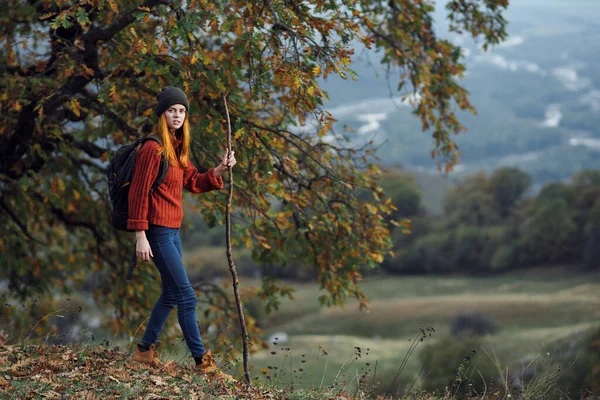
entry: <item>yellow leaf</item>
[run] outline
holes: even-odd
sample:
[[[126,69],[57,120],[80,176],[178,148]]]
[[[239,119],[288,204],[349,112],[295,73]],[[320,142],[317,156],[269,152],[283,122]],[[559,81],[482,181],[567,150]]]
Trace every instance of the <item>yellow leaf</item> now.
[[[80,104],[78,100],[77,99],[73,99],[70,101],[71,107],[71,109],[73,112],[77,117],[80,117]]]
[[[321,72],[321,67],[322,66],[318,65],[312,69],[312,71],[315,76],[319,76]]]
[[[368,252],[368,255],[372,260],[377,262],[380,263],[383,261],[383,257],[381,254]]]
[[[79,200],[81,196],[80,195],[80,194],[77,190],[73,189],[73,193],[75,200]]]
[[[377,208],[371,204],[367,203],[366,202],[365,206],[370,213],[373,214],[377,214]]]
[[[112,101],[116,103],[120,101],[120,97],[118,93],[114,84],[113,84],[110,89],[109,92],[109,97],[111,100]]]
[[[119,10],[117,4],[113,1],[115,0],[108,0],[108,2],[114,12],[118,12]]]
[[[296,90],[297,89],[301,86],[301,82],[302,83],[300,78],[298,77],[297,77],[294,79],[293,86]]]
[[[244,132],[244,128],[241,128],[239,129],[234,133],[233,138],[236,139],[240,137]]]
[[[368,166],[369,170],[373,172],[374,173],[380,173],[380,169],[374,164],[369,164]]]

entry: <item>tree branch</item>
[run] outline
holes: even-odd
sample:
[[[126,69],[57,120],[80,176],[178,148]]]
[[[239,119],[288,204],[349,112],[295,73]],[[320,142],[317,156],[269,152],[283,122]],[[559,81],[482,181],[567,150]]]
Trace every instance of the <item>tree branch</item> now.
[[[84,38],[85,45],[94,45],[99,41],[109,41],[118,33],[134,21],[135,21],[135,11],[139,8],[149,8],[151,9],[161,4],[167,5],[173,2],[170,0],[147,0],[139,6],[134,6],[122,13],[121,17],[107,27],[105,28],[96,27],[87,32]]]
[[[118,128],[127,133],[134,136],[139,137],[140,135],[139,131],[135,128],[131,127],[127,122],[99,101],[87,91],[83,90],[82,93],[84,97],[83,98],[79,97],[80,102],[86,107],[93,109],[104,115],[105,115],[115,122]]]
[[[16,214],[4,201],[4,196],[0,196],[0,205],[4,210],[11,218],[15,224],[19,227],[25,236],[29,239],[33,241],[43,245],[47,245],[47,244],[33,237],[29,232],[25,224],[20,220]]]

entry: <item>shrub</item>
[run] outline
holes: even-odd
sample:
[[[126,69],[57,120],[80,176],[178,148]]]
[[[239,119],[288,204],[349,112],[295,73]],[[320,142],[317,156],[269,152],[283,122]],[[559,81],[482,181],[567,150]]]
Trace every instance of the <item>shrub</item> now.
[[[557,355],[554,361],[554,367],[561,366],[563,371],[557,382],[562,389],[574,398],[578,398],[589,392],[595,396],[600,396],[600,329],[596,329],[589,333],[568,338],[561,343],[555,344],[548,346],[548,352],[552,352]]]
[[[454,316],[451,322],[451,334],[453,337],[472,336],[481,336],[495,333],[498,329],[498,325],[496,321],[491,318],[491,317],[478,312],[466,312],[464,313],[459,313]]]
[[[493,194],[497,205],[503,218],[508,216],[511,210],[515,207],[519,200],[530,187],[532,182],[531,176],[517,168],[511,167],[504,167],[495,171],[493,175],[490,179],[489,186],[490,190]]]
[[[473,394],[477,393],[482,394],[486,387],[488,391],[498,386],[497,379],[498,369],[486,355],[480,350],[481,338],[471,336],[463,339],[448,337],[441,338],[438,342],[426,345],[419,354],[419,359],[425,369],[424,373],[425,377],[422,388],[429,392],[436,391],[443,393],[447,387],[456,395],[463,397],[470,392]]]

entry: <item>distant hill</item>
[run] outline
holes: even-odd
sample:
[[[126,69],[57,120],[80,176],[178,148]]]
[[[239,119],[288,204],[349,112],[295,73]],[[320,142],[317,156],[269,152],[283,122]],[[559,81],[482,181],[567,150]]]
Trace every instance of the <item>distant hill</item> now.
[[[575,0],[513,0],[507,13],[509,39],[502,44],[484,54],[472,40],[446,33],[443,8],[437,12],[438,35],[464,45],[468,71],[462,82],[470,92],[471,103],[479,110],[477,115],[459,114],[468,131],[459,135],[457,141],[461,151],[461,164],[450,176],[457,178],[482,169],[489,171],[508,165],[522,168],[533,176],[536,185],[566,179],[583,168],[600,168],[600,68],[600,24],[595,16],[600,15],[600,2]],[[389,78],[379,63],[379,54],[356,47],[357,56],[352,65],[359,75],[357,83],[332,77],[322,83],[330,98],[325,107],[339,120],[335,131],[342,131],[344,124],[354,130],[347,134],[356,145],[372,139],[378,147],[377,154],[383,164],[402,164],[406,169],[435,171],[435,161],[430,158],[431,136],[421,131],[420,123],[395,90],[399,73],[392,71]]]

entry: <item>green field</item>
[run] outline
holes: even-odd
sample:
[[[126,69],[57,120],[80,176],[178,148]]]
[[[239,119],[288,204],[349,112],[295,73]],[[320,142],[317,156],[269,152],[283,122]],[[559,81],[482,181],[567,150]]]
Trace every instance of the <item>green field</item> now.
[[[550,268],[539,268],[493,277],[380,277],[367,280],[361,285],[371,302],[370,312],[359,312],[356,301],[349,301],[345,308],[319,308],[317,300],[319,293],[315,285],[291,284],[296,290],[293,301],[285,301],[278,312],[269,317],[265,331],[266,338],[277,332],[285,332],[289,337],[288,342],[273,344],[271,349],[251,355],[251,363],[256,365],[254,376],[265,376],[261,370],[268,366],[278,366],[269,372],[276,382],[284,384],[303,382],[308,385],[332,384],[342,365],[349,359],[352,364],[338,380],[350,380],[377,362],[377,376],[389,384],[391,377],[400,365],[420,327],[432,326],[436,331],[416,348],[402,374],[405,381],[413,379],[421,368],[418,358],[420,348],[448,334],[452,318],[459,312],[478,311],[491,317],[499,324],[499,332],[485,337],[483,346],[488,352],[497,354],[502,361],[513,361],[527,355],[535,356],[557,340],[600,326],[600,273],[581,274],[568,267]],[[356,346],[361,347],[361,357],[352,361]],[[485,351],[479,351],[478,355],[485,356]]]

